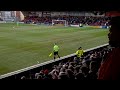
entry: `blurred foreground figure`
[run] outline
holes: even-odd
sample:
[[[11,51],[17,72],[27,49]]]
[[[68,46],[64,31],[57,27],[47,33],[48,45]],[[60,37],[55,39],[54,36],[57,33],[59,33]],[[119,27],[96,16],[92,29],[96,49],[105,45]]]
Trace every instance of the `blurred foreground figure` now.
[[[109,31],[108,37],[109,39],[109,44],[112,48],[113,47],[112,51],[108,53],[107,57],[105,59],[101,64],[101,65],[99,69],[98,76],[98,80],[119,80],[120,78],[120,16],[117,16],[112,18],[110,23],[111,27]]]

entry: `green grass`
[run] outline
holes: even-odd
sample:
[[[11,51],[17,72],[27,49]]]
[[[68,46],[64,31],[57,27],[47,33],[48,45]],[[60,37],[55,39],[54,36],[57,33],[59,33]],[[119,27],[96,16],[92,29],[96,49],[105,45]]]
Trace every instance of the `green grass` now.
[[[17,28],[16,24],[12,23],[8,23],[6,24],[0,24],[0,74],[3,74],[20,69],[33,65],[37,64],[37,61],[41,62],[39,63],[44,62],[53,59],[53,57],[51,57],[47,56],[51,53],[52,49],[54,43],[57,42],[60,48],[59,54],[61,55],[59,56],[63,56],[74,53],[77,49],[77,48],[81,46],[84,49],[86,49],[94,47],[99,45],[104,44],[108,42],[107,33],[108,35],[108,30],[106,29],[99,29],[86,27],[86,28],[67,27],[47,26],[34,25],[24,24],[20,24]]]

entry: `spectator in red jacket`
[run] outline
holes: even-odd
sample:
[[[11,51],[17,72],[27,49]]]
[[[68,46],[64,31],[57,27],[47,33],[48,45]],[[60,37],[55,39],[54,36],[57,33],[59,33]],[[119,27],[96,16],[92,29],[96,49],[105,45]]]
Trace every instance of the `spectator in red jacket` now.
[[[114,16],[111,20],[110,25],[111,23],[111,28],[110,28],[108,36],[109,40],[109,45],[113,47],[114,47],[111,52],[109,52],[107,56],[103,62],[101,64],[100,69],[99,67],[98,78],[100,80],[119,80],[120,78],[120,16],[116,16],[115,18]]]

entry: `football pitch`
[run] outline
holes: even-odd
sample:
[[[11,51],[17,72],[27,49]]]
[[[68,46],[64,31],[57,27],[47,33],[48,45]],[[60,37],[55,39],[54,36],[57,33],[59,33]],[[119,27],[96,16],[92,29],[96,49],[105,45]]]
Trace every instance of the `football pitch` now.
[[[53,48],[53,44],[56,43],[58,44],[60,48],[59,55],[62,57],[76,52],[77,48],[81,46],[84,50],[86,49],[93,48],[93,47],[108,43],[108,37],[107,39],[108,29],[100,29],[88,27],[84,27],[80,28],[76,27],[48,26],[42,25],[37,25],[23,24],[19,24],[19,26],[15,26],[17,25],[13,23],[3,23],[5,24],[0,24],[0,75],[10,72],[30,66],[37,64],[37,61],[41,62],[40,63],[53,59],[53,56],[49,57],[49,54],[52,52]]]

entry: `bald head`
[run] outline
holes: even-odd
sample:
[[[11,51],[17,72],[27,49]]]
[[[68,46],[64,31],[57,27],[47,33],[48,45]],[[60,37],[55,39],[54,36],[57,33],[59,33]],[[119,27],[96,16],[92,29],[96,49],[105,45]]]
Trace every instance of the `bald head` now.
[[[117,17],[112,17],[111,21],[110,22],[111,27],[114,27],[118,30],[120,30],[120,16],[115,16]]]
[[[108,35],[109,40],[109,44],[113,47],[120,47],[120,16],[116,16],[118,17],[113,17],[110,22],[111,27],[109,31],[110,31]]]

